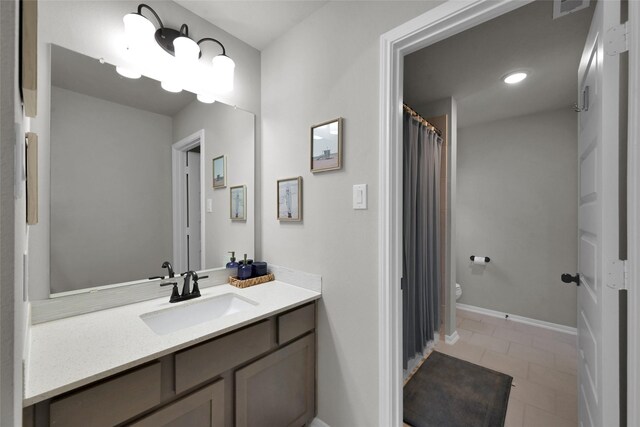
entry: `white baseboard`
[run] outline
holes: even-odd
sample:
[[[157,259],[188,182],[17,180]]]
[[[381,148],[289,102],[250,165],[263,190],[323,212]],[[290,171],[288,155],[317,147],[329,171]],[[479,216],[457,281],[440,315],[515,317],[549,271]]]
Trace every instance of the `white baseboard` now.
[[[532,325],[559,332],[575,335],[577,335],[577,330],[576,328],[544,321],[511,314],[465,304],[457,303],[456,305],[457,309],[481,314],[503,319],[508,315],[508,319],[517,322]]]
[[[445,335],[445,343],[451,345],[455,344],[460,338],[460,337],[456,330],[450,335]]]
[[[318,418],[317,417],[313,419],[310,424],[309,427],[330,427],[330,426]]]

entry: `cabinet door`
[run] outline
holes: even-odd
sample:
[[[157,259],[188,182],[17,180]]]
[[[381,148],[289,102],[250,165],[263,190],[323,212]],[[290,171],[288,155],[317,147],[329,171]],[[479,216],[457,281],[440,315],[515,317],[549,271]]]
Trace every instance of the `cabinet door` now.
[[[310,334],[257,361],[236,372],[236,427],[269,427],[300,426],[314,417],[315,411],[315,334]]]
[[[224,424],[224,380],[220,380],[163,407],[143,418],[131,424],[130,427],[222,427]]]

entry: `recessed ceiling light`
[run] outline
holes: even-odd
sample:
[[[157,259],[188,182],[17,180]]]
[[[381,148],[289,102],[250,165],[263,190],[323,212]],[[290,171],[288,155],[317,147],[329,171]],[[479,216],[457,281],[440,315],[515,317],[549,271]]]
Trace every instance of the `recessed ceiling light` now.
[[[518,83],[522,81],[527,77],[527,73],[523,72],[516,72],[508,74],[507,75],[503,77],[503,81],[508,84],[514,84]]]

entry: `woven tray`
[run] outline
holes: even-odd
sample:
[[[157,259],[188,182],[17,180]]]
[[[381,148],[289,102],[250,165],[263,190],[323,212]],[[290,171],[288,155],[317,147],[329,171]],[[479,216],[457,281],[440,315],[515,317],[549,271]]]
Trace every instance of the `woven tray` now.
[[[229,277],[229,284],[236,287],[241,288],[245,288],[253,286],[275,280],[275,277],[273,273],[269,273],[265,275],[245,280],[240,280],[234,277]]]

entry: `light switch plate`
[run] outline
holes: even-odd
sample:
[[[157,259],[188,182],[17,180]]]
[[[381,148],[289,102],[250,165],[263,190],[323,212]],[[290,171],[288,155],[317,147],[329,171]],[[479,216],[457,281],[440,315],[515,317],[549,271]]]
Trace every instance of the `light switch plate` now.
[[[206,204],[208,213],[212,213],[213,211],[213,203],[212,199],[207,199],[207,203]]]
[[[367,184],[359,184],[353,186],[353,209],[367,209]]]

